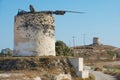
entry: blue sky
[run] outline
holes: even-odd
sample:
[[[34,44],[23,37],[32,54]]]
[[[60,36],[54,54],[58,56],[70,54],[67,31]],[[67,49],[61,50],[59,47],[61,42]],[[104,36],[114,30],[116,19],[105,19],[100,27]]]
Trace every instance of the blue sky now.
[[[91,44],[92,42],[93,37],[99,37],[101,41],[102,44],[116,46],[116,47],[120,47],[120,35],[119,37],[120,31],[120,0],[0,0],[0,42],[0,50],[4,48],[9,48],[13,49],[14,41],[14,17],[17,13],[19,8],[27,11],[29,11],[29,4],[32,4],[36,10],[36,11],[47,10],[63,10],[78,11],[87,12],[84,14],[79,14],[67,13],[63,16],[60,16],[54,15],[55,18],[56,40],[61,40],[63,41],[70,46],[73,46],[73,41],[72,36],[75,36],[75,45],[83,45],[83,34],[86,34],[85,39],[86,44]]]

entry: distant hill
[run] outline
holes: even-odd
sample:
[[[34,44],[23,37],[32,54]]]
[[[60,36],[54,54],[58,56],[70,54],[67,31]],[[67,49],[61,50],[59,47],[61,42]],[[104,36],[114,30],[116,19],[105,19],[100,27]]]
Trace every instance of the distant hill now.
[[[82,57],[84,57],[85,60],[90,60],[88,59],[97,60],[101,59],[99,60],[110,59],[114,59],[120,51],[120,48],[118,48],[113,46],[107,45],[102,45],[104,44],[100,45],[92,45],[78,46],[72,48],[73,50],[73,54],[74,52],[75,56],[79,57],[77,56]]]

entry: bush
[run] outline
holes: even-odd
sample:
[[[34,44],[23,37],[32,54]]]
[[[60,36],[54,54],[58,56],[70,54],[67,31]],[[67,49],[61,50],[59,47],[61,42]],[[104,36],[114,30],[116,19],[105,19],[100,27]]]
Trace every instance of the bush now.
[[[72,52],[71,48],[70,48],[62,41],[56,41],[55,45],[56,53],[57,56],[74,56]]]
[[[106,52],[111,56],[113,56],[117,53],[114,51],[110,51],[112,50]]]
[[[2,49],[0,55],[1,56],[12,56],[13,52],[11,49],[7,48],[6,49]]]

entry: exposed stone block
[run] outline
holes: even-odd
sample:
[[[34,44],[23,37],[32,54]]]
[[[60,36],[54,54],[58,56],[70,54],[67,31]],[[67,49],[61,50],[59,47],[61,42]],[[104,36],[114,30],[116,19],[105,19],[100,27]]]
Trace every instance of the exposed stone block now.
[[[88,78],[89,76],[89,72],[88,71],[84,71],[83,68],[83,58],[69,58],[70,63],[76,70],[76,75],[81,78]]]
[[[69,60],[72,65],[76,70],[77,71],[83,71],[83,58],[70,58]]]

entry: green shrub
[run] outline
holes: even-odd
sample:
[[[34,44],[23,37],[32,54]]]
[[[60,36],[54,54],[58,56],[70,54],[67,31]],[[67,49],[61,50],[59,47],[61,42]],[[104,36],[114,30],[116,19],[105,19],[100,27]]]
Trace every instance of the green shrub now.
[[[2,49],[0,53],[0,56],[12,56],[13,52],[14,51],[9,48],[5,48],[7,49]],[[3,50],[6,50],[6,52],[5,54]]]
[[[114,51],[110,51],[112,50],[106,52],[111,56],[113,56],[117,53]]]
[[[56,53],[57,56],[74,56],[74,54],[72,52],[71,48],[70,48],[62,41],[56,41],[55,45]]]

